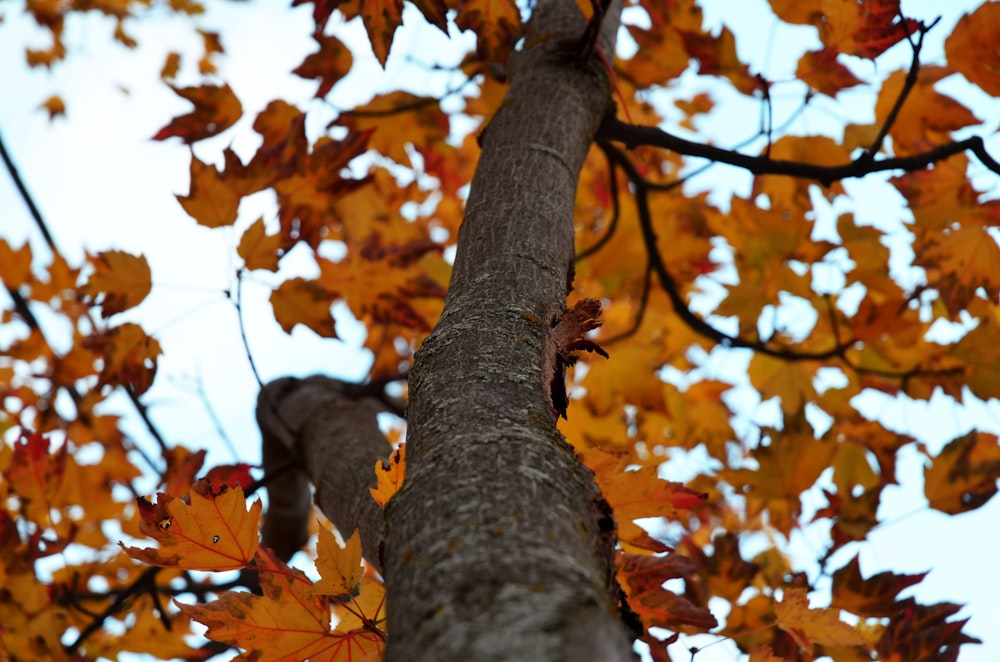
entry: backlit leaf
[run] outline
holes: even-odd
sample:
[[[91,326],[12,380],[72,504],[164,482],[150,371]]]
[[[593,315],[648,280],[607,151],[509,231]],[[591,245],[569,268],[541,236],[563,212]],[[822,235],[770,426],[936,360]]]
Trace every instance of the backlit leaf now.
[[[313,281],[302,278],[294,278],[286,281],[273,291],[269,299],[276,319],[285,331],[290,334],[297,324],[302,324],[311,329],[321,337],[337,338],[331,309],[335,296]]]
[[[986,2],[971,13],[964,14],[945,43],[945,52],[949,65],[965,76],[967,80],[983,89],[990,96],[1000,96],[1000,78],[997,74],[1000,69],[1000,52],[996,46],[1000,41],[1000,4],[993,2]]]
[[[775,604],[775,611],[778,627],[792,636],[799,645],[809,651],[816,645],[831,646],[852,646],[863,645],[867,642],[858,631],[839,618],[839,609],[810,609],[806,589],[790,588],[785,590],[784,598]]]
[[[100,378],[100,384],[122,385],[127,386],[138,394],[144,393],[151,385],[156,374],[158,357],[162,352],[159,342],[145,333],[141,327],[131,322],[127,322],[89,337],[84,343],[84,347],[100,355],[103,361]]]
[[[262,506],[259,500],[253,502],[248,511],[246,499],[240,486],[212,496],[205,496],[193,490],[190,494],[190,505],[165,493],[160,493],[155,504],[141,497],[137,501],[141,515],[140,530],[160,543],[158,548],[126,547],[123,543],[119,543],[128,555],[137,560],[160,566],[174,566],[190,570],[222,571],[244,568],[254,556],[259,540],[258,526]]]
[[[321,525],[319,528],[317,548],[316,568],[320,575],[320,580],[308,590],[310,595],[349,596],[354,592],[364,575],[364,571],[361,564],[362,554],[360,532],[356,529],[342,548],[328,528]]]
[[[520,11],[513,0],[458,0],[458,13],[454,21],[460,30],[472,30],[476,35],[478,56],[483,60],[504,63],[509,52],[518,38],[522,36],[523,28]]]
[[[369,488],[372,496],[382,508],[401,486],[405,476],[405,443],[399,446],[391,455],[388,461],[377,460],[375,467],[377,482],[377,488]]]

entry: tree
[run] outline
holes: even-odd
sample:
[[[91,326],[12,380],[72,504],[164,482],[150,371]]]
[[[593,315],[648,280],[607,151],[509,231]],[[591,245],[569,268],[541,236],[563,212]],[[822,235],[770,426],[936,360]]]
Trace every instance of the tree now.
[[[998,393],[996,203],[982,192],[1000,171],[969,108],[937,87],[951,75],[994,95],[996,3],[985,4],[960,20],[945,42],[946,63],[925,66],[920,55],[936,23],[902,14],[899,2],[770,2],[778,22],[814,26],[821,47],[802,54],[791,83],[772,81],[741,63],[730,28],[712,31],[695,1],[632,3],[645,22],[620,25],[620,2],[540,0],[522,14],[510,1],[414,2],[429,25],[473,32],[477,43],[455,73],[463,82],[438,98],[397,90],[340,113],[317,134],[307,111],[276,99],[251,118],[259,142],[251,151],[223,146],[214,165],[193,149],[184,211],[204,227],[239,227],[235,306],[241,309],[243,282],[261,271],[280,274],[270,297],[275,319],[288,333],[299,323],[328,339],[338,335],[330,305],[342,301],[365,326],[373,364],[367,382],[285,378],[262,385],[256,412],[264,442],[261,479],[244,463],[203,470],[204,453],[164,443],[142,397],[153,383],[161,347],[141,326],[120,316],[146,298],[153,281],[144,257],[109,249],[72,266],[61,254],[5,148],[2,155],[54,256],[40,265],[29,248],[0,241],[0,273],[8,292],[2,371],[5,445],[1,451],[2,643],[10,659],[114,656],[123,650],[196,660],[237,646],[258,659],[434,659],[628,659],[637,639],[660,661],[679,633],[717,632],[757,660],[953,660],[973,638],[952,603],[923,604],[899,593],[922,582],[924,574],[864,573],[858,556],[844,560],[878,525],[882,492],[896,481],[900,450],[917,446],[927,459],[922,486],[930,507],[953,515],[980,508],[996,493],[1000,466],[998,437],[975,427],[934,452],[863,413],[858,400],[877,392],[913,398],[991,399]],[[757,103],[764,115],[756,154],[667,132],[655,88],[694,68]],[[374,56],[385,65],[401,20],[402,3],[313,3],[316,50],[293,73],[315,81],[322,100],[355,63],[330,26],[334,12],[362,19]],[[220,36],[203,30],[202,83],[174,89],[194,110],[167,123],[154,137],[197,146],[235,130],[245,111],[235,90],[213,77]],[[874,122],[839,125],[836,137],[799,133],[772,120],[786,86],[804,90],[797,113],[852,87],[871,87]],[[862,178],[907,200],[913,283],[890,271],[886,227],[872,222],[843,182]],[[61,35],[74,13],[96,9],[114,18],[116,38],[128,47],[136,5],[27,3],[27,9],[52,34],[52,48],[28,50],[28,64],[52,67],[67,53]],[[747,360],[749,384],[778,411],[777,421],[740,434],[733,428],[729,376],[713,377],[704,367],[719,356]],[[705,160],[753,173],[750,190],[721,201],[687,186]],[[286,564],[310,535],[310,482],[344,544],[320,527],[315,580]],[[160,443],[160,457],[144,456],[103,403],[123,391]],[[829,525],[829,539],[808,573],[787,542],[806,522],[808,494],[825,500],[810,516]],[[660,478],[665,449],[703,453],[698,475],[684,485]],[[376,423],[379,412],[403,412],[393,387],[406,380],[406,446],[394,449]],[[262,191],[273,191],[277,209],[267,221],[242,218],[240,202]],[[686,94],[676,103],[689,130],[712,106],[711,96]],[[910,66],[888,73],[865,65],[891,50],[909,50]],[[445,109],[458,97],[466,103],[456,114],[483,119],[474,132],[454,131]],[[318,276],[280,271],[293,250],[310,254]],[[194,650],[183,640],[192,620],[206,624],[210,642]],[[259,545],[260,502],[246,496],[264,486],[270,498]],[[638,48],[611,61],[617,34],[625,32]],[[181,56],[170,54],[161,76],[175,84]],[[155,475],[155,499],[136,487],[142,471]],[[41,560],[62,555],[52,577],[37,577]],[[197,15],[200,5],[172,1],[170,11]],[[55,116],[65,105],[54,96],[43,104]],[[837,274],[837,287],[824,286],[820,273]]]

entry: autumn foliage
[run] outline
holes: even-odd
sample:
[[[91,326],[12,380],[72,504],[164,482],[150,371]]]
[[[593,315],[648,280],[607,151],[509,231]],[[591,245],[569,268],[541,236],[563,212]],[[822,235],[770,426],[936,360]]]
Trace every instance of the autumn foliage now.
[[[775,23],[809,29],[817,45],[796,58],[793,80],[771,80],[741,59],[736,26],[710,25],[696,0],[630,0],[616,58],[593,52],[593,36],[564,47],[613,82],[618,112],[600,127],[580,179],[574,219],[577,260],[567,307],[542,320],[522,312],[520,321],[545,327],[545,356],[537,377],[549,395],[550,415],[595,478],[617,526],[614,557],[624,619],[655,660],[699,658],[673,643],[729,640],[752,660],[949,660],[990,632],[968,632],[956,603],[923,604],[905,593],[927,575],[864,570],[858,549],[879,525],[883,492],[906,479],[896,468],[902,451],[921,455],[926,507],[952,516],[980,508],[998,492],[1000,443],[990,431],[972,426],[937,450],[865,413],[864,397],[990,401],[1000,395],[1000,203],[988,194],[1000,176],[995,147],[970,104],[941,90],[947,80],[998,96],[1000,3],[985,3],[959,19],[933,64],[920,58],[935,18],[903,15],[899,0],[770,0]],[[379,660],[392,631],[384,585],[355,532],[316,527],[315,558],[290,564],[258,541],[263,507],[258,491],[272,477],[253,464],[204,467],[205,451],[166,444],[145,414],[163,351],[154,335],[129,316],[158,283],[144,256],[108,249],[67,261],[32,208],[53,257],[0,237],[0,277],[5,287],[0,338],[0,659],[111,659],[124,652],[193,660],[239,649],[247,660]],[[254,135],[256,147],[191,151],[189,189],[176,196],[183,221],[232,231],[236,309],[243,280],[264,272],[277,276],[269,299],[276,323],[288,334],[300,326],[338,343],[333,304],[342,304],[368,331],[361,348],[371,356],[370,385],[403,384],[414,353],[442,314],[467,193],[489,118],[504,109],[509,56],[519,48],[530,8],[513,0],[295,1],[313,14],[315,50],[290,74],[316,83],[315,99],[249,108],[217,71],[226,35],[200,29],[202,54],[168,53],[160,76],[191,110],[163,121],[152,140],[198,146],[214,136]],[[361,59],[396,57],[404,7],[418,10],[427,29],[474,36],[455,73],[463,83],[437,94],[405,86],[373,97],[317,129],[311,115]],[[126,30],[148,2],[28,2],[23,6],[52,38],[48,47],[25,46],[29,66],[51,69],[70,56],[63,29],[86,11],[102,12],[122,45],[141,48]],[[734,98],[760,109],[744,128],[755,140],[733,150],[698,132],[703,120]],[[794,115],[866,101],[864,121],[813,133],[773,112],[788,89],[798,93]],[[372,468],[371,497],[383,508],[405,479],[405,444]],[[880,196],[905,201],[906,221],[895,227],[859,203],[850,180],[870,181]],[[747,188],[722,198],[695,186],[707,163],[749,172]],[[795,533],[818,522],[827,527],[826,544],[810,559],[791,549]],[[122,432],[122,415],[146,420],[159,449],[155,458]],[[774,408],[770,420],[739,424],[738,390]],[[352,53],[337,32],[356,18],[371,49]],[[604,1],[577,2],[592,26],[618,19]],[[263,191],[274,196],[270,215],[248,217],[240,203]],[[691,480],[671,482],[671,458],[701,458]],[[202,4],[179,0],[161,6],[198,24]],[[889,72],[878,66],[886,53],[906,53],[907,66]],[[40,104],[54,118],[73,103],[54,95]],[[284,257],[307,255],[312,272],[290,273]],[[197,83],[178,83],[183,63],[197,70]],[[396,441],[405,422],[390,423]]]

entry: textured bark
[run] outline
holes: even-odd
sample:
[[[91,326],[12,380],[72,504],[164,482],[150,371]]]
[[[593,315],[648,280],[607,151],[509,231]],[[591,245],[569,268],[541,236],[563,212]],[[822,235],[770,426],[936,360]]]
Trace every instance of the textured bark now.
[[[323,376],[314,376],[306,379],[284,378],[269,383],[258,396],[257,417],[263,439],[263,463],[266,473],[276,475],[267,484],[269,503],[262,531],[262,543],[273,549],[286,561],[306,542],[312,502],[310,483],[315,486],[315,501],[345,538],[360,527],[364,557],[378,570],[382,570],[379,553],[384,530],[383,512],[367,489],[375,486],[375,461],[387,459],[392,449],[378,427],[376,417],[379,412],[388,410],[385,403],[360,391],[356,385]]]
[[[573,261],[573,207],[578,176],[594,134],[611,104],[608,81],[598,62],[581,64],[571,43],[585,33],[586,23],[573,0],[538,0],[524,48],[511,62],[509,96],[483,133],[483,150],[470,192],[448,296],[441,320],[418,352],[409,380],[407,476],[402,489],[387,506],[388,534],[384,560],[389,626],[388,661],[512,660],[598,660],[602,662],[632,659],[630,639],[617,613],[618,592],[613,569],[614,524],[592,476],[555,428],[542,372],[544,339],[553,316],[564,308]],[[619,3],[606,19],[600,45],[612,53]]]

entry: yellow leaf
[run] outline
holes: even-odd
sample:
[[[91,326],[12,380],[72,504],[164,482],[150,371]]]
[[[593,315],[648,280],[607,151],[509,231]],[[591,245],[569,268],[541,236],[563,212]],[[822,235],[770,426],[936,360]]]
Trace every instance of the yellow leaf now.
[[[309,589],[309,595],[351,596],[365,574],[361,564],[362,552],[359,530],[357,528],[346,542],[344,547],[340,547],[332,533],[327,527],[320,525],[318,534],[317,555],[315,562],[316,568],[322,578]]]
[[[855,628],[840,620],[838,609],[810,609],[806,590],[798,588],[786,588],[782,601],[775,604],[775,611],[778,626],[790,635],[802,647],[808,651],[812,650],[814,645],[831,646],[858,646],[867,644],[866,640]]]
[[[397,492],[405,477],[405,443],[401,445],[394,451],[388,461],[376,460],[375,471],[377,479],[377,488],[369,488],[373,497],[378,504],[384,507],[390,498]]]
[[[219,495],[203,495],[196,491],[190,491],[190,505],[161,492],[155,504],[141,497],[137,500],[141,516],[140,531],[160,542],[160,548],[126,547],[123,543],[119,543],[128,555],[135,559],[158,566],[174,566],[190,570],[222,571],[244,568],[254,556],[259,540],[258,526],[261,514],[261,501],[254,501],[248,512],[242,487],[223,490]]]
[[[93,255],[87,256],[95,271],[81,288],[82,293],[101,306],[101,316],[106,318],[136,306],[145,299],[151,288],[151,275],[148,263],[143,255],[135,256],[123,251],[106,251]]]
[[[432,97],[420,97],[407,92],[398,91],[376,96],[367,104],[344,115],[341,122],[355,132],[364,133],[370,129],[375,129],[368,143],[369,147],[403,165],[412,165],[407,152],[407,144],[420,148],[426,148],[445,140],[449,133],[449,120],[447,115],[441,111],[438,101]]]

